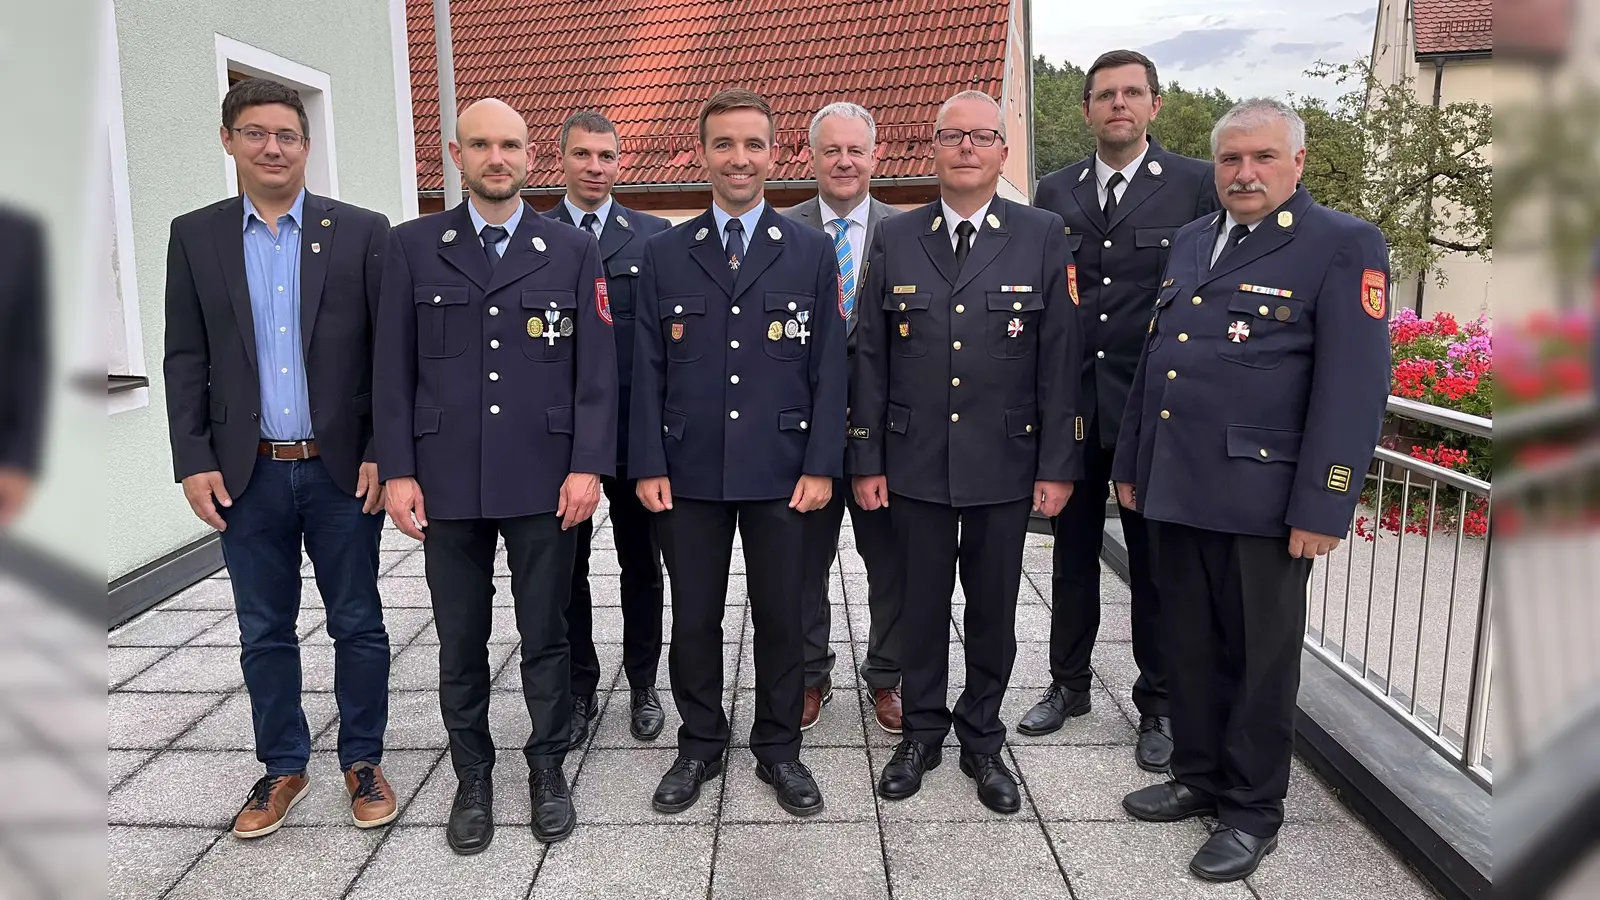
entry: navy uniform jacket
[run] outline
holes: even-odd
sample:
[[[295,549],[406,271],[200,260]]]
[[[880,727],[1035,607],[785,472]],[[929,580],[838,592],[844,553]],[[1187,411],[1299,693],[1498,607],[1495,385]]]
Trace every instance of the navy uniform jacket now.
[[[1109,448],[1115,444],[1132,379],[1140,357],[1149,317],[1169,255],[1171,242],[1180,227],[1219,209],[1211,163],[1168,152],[1151,136],[1144,160],[1128,184],[1110,223],[1105,222],[1098,191],[1094,156],[1044,177],[1038,185],[1034,205],[1058,213],[1064,219],[1082,301],[1078,312],[1086,349],[1080,388],[1080,413],[1090,425],[1090,436]]]
[[[617,366],[610,324],[595,287],[604,283],[596,238],[544,218],[528,207],[492,273],[465,205],[398,225],[391,234],[379,308],[374,386],[375,428],[380,479],[417,477],[429,519],[506,518],[553,512],[557,507],[560,487],[570,472],[613,475],[615,465]]]
[[[890,491],[919,500],[962,507],[1030,498],[1035,481],[1075,481],[1084,472],[1076,411],[1081,344],[1067,268],[1072,264],[1060,215],[996,198],[975,235],[964,270],[957,277],[951,237],[939,201],[881,223],[869,254],[852,375],[852,402],[848,465],[853,476],[886,474]]]
[[[1382,233],[1372,224],[1315,204],[1302,187],[1207,273],[1224,214],[1218,213],[1184,227],[1178,234],[1125,415],[1113,466],[1113,480],[1135,484],[1138,507],[1146,518],[1235,534],[1284,536],[1291,527],[1336,537],[1344,537],[1379,435],[1390,383],[1389,335],[1387,326],[1388,254]]]
[[[18,211],[0,207],[0,468],[17,468],[31,475],[39,472],[46,414],[45,390],[50,355],[44,231],[39,221]]]
[[[846,405],[845,321],[841,315],[839,277],[832,242],[822,233],[783,217],[767,204],[753,233],[746,235],[747,253],[738,272],[731,271],[711,210],[647,240],[640,288],[629,460],[629,478],[670,477],[673,497],[710,501],[761,501],[790,498],[801,475],[841,477]]]
[[[607,284],[619,373],[617,415],[617,462],[619,469],[626,465],[628,449],[628,424],[631,393],[638,285],[643,265],[643,250],[646,239],[669,228],[670,224],[666,219],[629,209],[613,201],[609,221],[605,223],[599,240],[600,256]],[[543,215],[576,227],[569,217],[566,203],[558,201],[555,207]]]

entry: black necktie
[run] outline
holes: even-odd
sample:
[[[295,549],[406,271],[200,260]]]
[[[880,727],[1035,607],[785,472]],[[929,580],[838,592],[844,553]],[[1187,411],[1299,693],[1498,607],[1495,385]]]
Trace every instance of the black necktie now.
[[[743,227],[741,220],[732,217],[726,224],[725,230],[727,236],[726,249],[728,254],[730,270],[737,272],[745,254],[745,245],[742,237]]]
[[[585,213],[580,223],[580,227],[591,234],[595,234],[594,227],[599,221],[598,216],[594,213]]]
[[[1106,197],[1103,209],[1104,218],[1108,227],[1117,208],[1118,202],[1115,190],[1125,179],[1121,172],[1115,172],[1109,178],[1106,187]]]
[[[1241,224],[1235,224],[1228,233],[1223,249],[1212,266],[1213,270],[1223,260],[1227,258],[1229,254],[1250,232],[1249,226]]]
[[[963,220],[957,224],[955,230],[958,238],[955,249],[956,265],[958,274],[962,269],[969,254],[971,238],[976,229],[970,221]]]
[[[491,271],[495,268],[500,258],[496,246],[499,242],[508,238],[509,233],[504,227],[495,225],[486,225],[480,233],[482,238],[484,251]]]

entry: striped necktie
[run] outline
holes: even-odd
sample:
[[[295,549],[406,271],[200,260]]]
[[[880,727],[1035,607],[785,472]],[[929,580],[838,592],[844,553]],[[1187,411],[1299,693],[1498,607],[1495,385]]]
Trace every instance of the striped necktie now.
[[[849,223],[847,219],[840,217],[829,222],[835,227],[834,242],[840,277],[842,311],[847,321],[853,313],[856,285],[853,256],[848,236]]]

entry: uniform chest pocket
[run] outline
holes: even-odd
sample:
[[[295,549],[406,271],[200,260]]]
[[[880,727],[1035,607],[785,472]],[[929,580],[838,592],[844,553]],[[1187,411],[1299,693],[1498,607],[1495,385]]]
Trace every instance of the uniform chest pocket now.
[[[696,361],[704,355],[706,347],[706,296],[702,295],[677,295],[658,298],[658,308],[660,321],[668,362],[685,363]]]
[[[796,361],[804,358],[811,341],[811,328],[815,323],[813,318],[815,302],[814,295],[794,292],[768,291],[764,293],[763,344],[769,357],[784,361]]]
[[[1177,226],[1135,228],[1135,247],[1145,259],[1150,261],[1150,265],[1141,265],[1138,286],[1149,289],[1155,289],[1163,275],[1168,261],[1171,242],[1177,230]]]
[[[1040,292],[988,292],[986,296],[987,316],[986,326],[988,348],[991,356],[1000,359],[1021,359],[1031,355],[1037,344],[1039,328],[1044,308],[1044,298]]]
[[[1296,336],[1306,333],[1301,321],[1304,314],[1304,301],[1248,291],[1236,291],[1228,301],[1228,330],[1218,355],[1228,361],[1255,368],[1271,369],[1280,366],[1284,357],[1296,344]]]
[[[929,345],[929,331],[934,328],[933,318],[929,312],[932,297],[931,293],[910,291],[903,293],[894,292],[886,295],[882,306],[889,329],[888,339],[895,355],[906,358],[914,358],[926,355]]]
[[[1075,254],[1079,253],[1084,238],[1082,234],[1069,234],[1066,235],[1066,241],[1069,251]]]
[[[424,358],[448,358],[458,356],[465,352],[474,332],[473,313],[467,288],[463,286],[421,285],[414,289],[414,302],[417,318],[417,346],[419,355]]]
[[[575,331],[577,304],[575,291],[547,290],[523,290],[521,296],[524,335],[521,340],[525,356],[531,361],[549,362],[571,359],[571,346]]]
[[[614,258],[606,263],[607,282],[612,315],[618,319],[633,320],[636,315],[635,305],[636,289],[640,275],[640,259]]]

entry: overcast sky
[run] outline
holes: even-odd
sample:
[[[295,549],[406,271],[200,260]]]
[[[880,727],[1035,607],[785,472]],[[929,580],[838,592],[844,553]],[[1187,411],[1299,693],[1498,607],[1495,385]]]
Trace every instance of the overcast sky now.
[[[1153,59],[1164,86],[1175,81],[1187,89],[1221,88],[1234,98],[1252,95],[1285,96],[1289,91],[1332,98],[1342,92],[1328,79],[1307,78],[1302,73],[1319,59],[1337,63],[1370,56],[1377,6],[1375,0],[1331,0],[1316,5],[1305,0],[1111,0],[1088,4],[1074,0],[1033,0],[1034,52],[1055,64],[1069,61],[1086,69],[1102,51],[1125,48],[1139,50]]]

